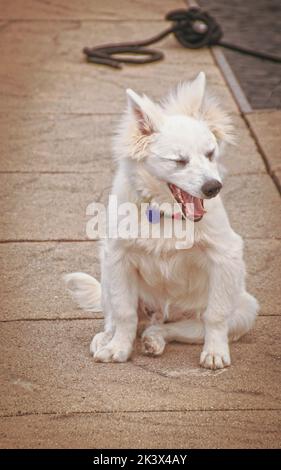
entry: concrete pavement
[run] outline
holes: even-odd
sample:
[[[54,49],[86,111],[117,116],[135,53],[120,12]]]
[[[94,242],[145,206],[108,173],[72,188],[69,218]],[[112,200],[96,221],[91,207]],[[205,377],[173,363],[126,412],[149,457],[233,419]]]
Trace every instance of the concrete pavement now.
[[[1,373],[0,447],[102,447],[199,448],[218,447],[280,447],[280,263],[280,198],[276,183],[280,170],[280,134],[275,131],[280,121],[279,112],[241,114],[209,50],[190,51],[180,48],[172,37],[157,45],[166,54],[165,62],[138,68],[126,66],[121,72],[84,63],[81,53],[82,46],[149,36],[167,25],[161,20],[168,10],[182,7],[181,2],[170,0],[156,2],[123,0],[117,8],[114,0],[80,1],[52,0],[47,4],[32,0],[7,2],[0,0],[0,38],[4,45],[0,65],[1,94],[0,99],[0,132],[1,146],[0,169],[1,218],[0,233],[1,278]],[[214,372],[198,368],[200,346],[169,344],[164,355],[155,359],[142,356],[138,347],[130,363],[118,365],[95,364],[89,354],[89,340],[102,326],[101,313],[93,315],[77,309],[65,291],[61,279],[63,272],[82,270],[99,277],[98,243],[87,240],[85,229],[88,218],[85,213],[87,205],[95,200],[106,201],[114,169],[110,159],[110,136],[125,102],[124,88],[130,87],[158,98],[179,80],[192,78],[200,70],[206,71],[209,84],[221,98],[234,119],[238,134],[238,146],[230,148],[225,159],[228,174],[223,195],[233,226],[245,239],[249,290],[258,297],[262,308],[255,329],[232,348],[233,367],[226,370]]]

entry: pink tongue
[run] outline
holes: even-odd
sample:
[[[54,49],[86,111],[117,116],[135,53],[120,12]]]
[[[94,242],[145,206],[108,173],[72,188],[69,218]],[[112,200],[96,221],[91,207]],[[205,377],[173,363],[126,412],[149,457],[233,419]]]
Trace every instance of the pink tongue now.
[[[194,216],[194,218],[198,218],[203,216],[205,212],[204,208],[202,204],[201,199],[190,195],[182,190],[180,190],[182,200],[185,206],[185,210],[187,215]],[[193,204],[193,208],[192,205],[190,208],[189,204]]]
[[[188,193],[182,190],[174,184],[169,184],[170,189],[174,197],[178,202],[183,204],[184,208],[184,212],[186,216],[191,218],[195,220],[196,219],[201,219],[206,211],[204,209],[202,200],[200,198],[192,196]]]

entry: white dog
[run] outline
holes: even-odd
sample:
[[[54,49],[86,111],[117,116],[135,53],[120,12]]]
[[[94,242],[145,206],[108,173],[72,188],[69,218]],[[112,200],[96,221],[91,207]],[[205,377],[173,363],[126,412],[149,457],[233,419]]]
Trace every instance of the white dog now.
[[[182,84],[160,104],[155,103],[145,96],[140,96],[128,89],[128,107],[114,142],[114,155],[119,164],[112,191],[121,203],[129,201],[138,205],[144,202],[154,205],[176,201],[181,205],[183,217],[190,218],[190,204],[193,204],[194,244],[187,249],[177,249],[175,236],[169,239],[162,238],[106,239],[102,249],[102,278],[101,285],[92,277],[82,273],[74,273],[66,276],[67,285],[83,308],[91,309],[98,305],[101,297],[102,308],[105,316],[105,329],[93,338],[90,349],[96,361],[107,362],[123,362],[128,360],[132,352],[140,317],[150,320],[150,325],[142,332],[142,345],[144,353],[157,356],[163,353],[166,343],[173,341],[189,343],[204,343],[199,363],[205,368],[219,369],[230,365],[229,340],[237,340],[253,326],[258,310],[258,302],[246,291],[242,238],[232,230],[219,194],[222,184],[218,159],[223,143],[231,140],[231,128],[230,120],[214,98],[205,93],[205,75],[201,72],[194,81]],[[168,210],[164,217],[173,217]]]

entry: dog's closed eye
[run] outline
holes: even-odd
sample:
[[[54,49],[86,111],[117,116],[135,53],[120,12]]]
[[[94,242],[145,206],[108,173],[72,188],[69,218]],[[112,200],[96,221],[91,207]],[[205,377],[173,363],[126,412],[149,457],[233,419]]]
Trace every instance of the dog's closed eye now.
[[[184,159],[179,159],[181,160],[176,160],[177,166],[182,167],[184,167],[188,162],[188,160]]]
[[[180,155],[178,158],[173,157],[169,158],[164,158],[164,160],[167,160],[174,163],[179,167],[183,167],[189,163],[189,158],[187,157],[183,158],[182,159]]]
[[[178,167],[183,167],[189,163],[189,159],[188,157],[184,157],[181,155],[179,155],[178,159],[175,160],[177,164]]]

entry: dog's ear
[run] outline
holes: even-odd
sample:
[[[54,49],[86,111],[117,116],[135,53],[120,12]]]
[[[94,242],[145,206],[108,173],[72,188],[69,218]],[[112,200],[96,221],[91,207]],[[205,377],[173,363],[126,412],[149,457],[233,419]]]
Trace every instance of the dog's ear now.
[[[154,133],[158,131],[163,119],[163,117],[160,106],[154,103],[148,97],[144,95],[140,96],[131,89],[127,89],[126,92],[127,93],[129,110],[132,114],[136,122],[138,129],[142,136],[149,136]]]
[[[206,117],[206,121],[210,129],[215,136],[219,144],[225,142],[234,145],[236,144],[236,139],[235,130],[230,116],[226,114],[223,110],[217,109],[210,113],[207,113]]]
[[[204,73],[200,72],[196,78],[191,84],[191,90],[194,91],[194,106],[199,112],[198,116],[206,121],[210,129],[214,134],[218,142],[220,143],[224,141],[230,143],[235,143],[234,132],[231,118],[220,105],[217,99],[213,96],[205,93],[206,83],[206,78]]]
[[[200,113],[201,119],[205,121],[211,131],[212,131],[218,142],[218,143],[227,142],[231,144],[235,144],[235,133],[234,128],[231,117],[221,106],[217,98],[211,95],[209,96],[207,95],[204,100],[204,103]]]
[[[206,83],[206,77],[204,72],[200,72],[197,76],[193,81],[181,82],[177,87],[168,97],[163,103],[164,109],[169,114],[184,114],[190,116],[196,116],[200,110],[201,107],[204,100]]]
[[[193,109],[197,109],[199,110],[202,105],[205,93],[206,83],[206,78],[205,73],[201,71],[197,76],[190,84],[187,88],[191,88],[188,91],[188,97],[187,97],[191,102],[190,104]]]

